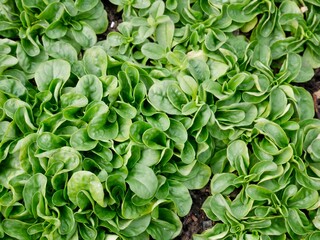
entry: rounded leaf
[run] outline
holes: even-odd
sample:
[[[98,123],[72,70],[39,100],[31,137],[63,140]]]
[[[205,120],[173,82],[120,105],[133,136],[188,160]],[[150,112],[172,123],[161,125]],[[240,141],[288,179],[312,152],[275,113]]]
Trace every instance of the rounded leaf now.
[[[37,69],[34,76],[37,86],[40,91],[44,91],[49,89],[50,84],[53,79],[62,79],[64,83],[65,82],[69,79],[71,68],[70,64],[66,61],[61,59],[54,59],[41,63]]]
[[[104,206],[104,189],[98,177],[94,174],[88,171],[78,171],[73,174],[68,182],[67,187],[67,193],[70,200],[73,204],[78,205],[77,201],[77,197],[78,193],[84,190],[88,191],[95,202],[96,201],[100,206]]]
[[[138,163],[137,163],[130,172],[128,177],[126,181],[129,185],[130,189],[139,197],[143,199],[149,199],[153,197],[158,187],[158,181],[156,176],[152,169],[142,164]]]

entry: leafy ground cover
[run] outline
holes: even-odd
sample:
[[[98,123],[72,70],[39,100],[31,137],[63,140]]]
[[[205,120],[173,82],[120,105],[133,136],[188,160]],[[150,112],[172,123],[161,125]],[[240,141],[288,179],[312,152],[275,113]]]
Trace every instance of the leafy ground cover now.
[[[105,1],[63,0],[3,0],[0,4],[0,179],[0,238],[9,239],[192,239],[301,239],[316,240],[320,238],[320,164],[320,120],[315,118],[318,113],[318,69],[320,65],[320,2],[316,0],[212,1],[158,0]]]

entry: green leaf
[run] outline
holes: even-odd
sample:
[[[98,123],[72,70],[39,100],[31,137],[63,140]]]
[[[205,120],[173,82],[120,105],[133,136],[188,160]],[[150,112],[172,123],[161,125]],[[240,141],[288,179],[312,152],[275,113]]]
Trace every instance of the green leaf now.
[[[275,88],[272,92],[271,90],[270,99],[270,107],[271,105],[270,113],[270,117],[272,120],[277,118],[277,117],[281,115],[285,112],[287,105],[287,98],[284,92],[280,89],[279,88]]]
[[[210,78],[210,71],[209,67],[206,62],[205,59],[204,53],[200,51],[196,52],[190,52],[188,55],[188,60],[189,66],[188,64],[188,69],[193,77],[199,82],[202,82]]]
[[[205,41],[205,45],[207,49],[211,51],[215,51],[221,47],[227,40],[227,36],[224,33],[224,32],[218,29],[213,29],[215,30],[211,30],[206,34]]]
[[[182,150],[181,155],[181,161],[185,163],[185,164],[189,164],[195,160],[196,155],[195,150],[191,143],[187,141],[186,141]]]
[[[187,75],[179,74],[177,77],[177,79],[179,83],[180,88],[184,91],[184,93],[188,94],[189,95],[193,97],[191,98],[195,98],[197,94],[198,90],[198,85],[196,81],[192,77]]]
[[[70,140],[70,145],[75,149],[81,151],[87,151],[91,150],[97,146],[98,141],[91,139],[88,134],[87,130],[88,129],[82,128],[72,134]]]
[[[107,55],[105,51],[100,47],[93,47],[86,50],[83,57],[84,67],[87,74],[92,74],[99,77],[101,76],[105,76],[106,75],[107,65]]]
[[[145,56],[151,59],[158,60],[164,57],[166,52],[165,48],[159,44],[155,43],[148,42],[150,43],[146,43],[142,46],[141,51]]]
[[[171,104],[175,107],[180,110],[186,103],[187,105],[188,100],[181,88],[177,85],[176,84],[172,84],[167,90],[167,96]]]
[[[66,42],[60,41],[56,41],[54,42],[50,42],[45,46],[47,54],[53,58],[66,60],[67,61],[71,63],[73,63],[77,61],[77,52],[75,48],[70,44]]]
[[[73,36],[76,41],[79,45],[85,49],[92,47],[97,41],[97,37],[96,34],[92,28],[87,24],[83,22],[80,24],[82,25],[82,29],[81,30],[77,30],[73,28],[71,30]]]
[[[87,224],[83,223],[78,223],[78,227],[80,235],[84,240],[96,239],[97,235],[97,230],[94,228],[90,226],[90,228]]]
[[[164,133],[158,129],[154,128],[149,128],[151,129],[148,129],[143,133],[142,138],[143,143],[148,147],[154,149],[162,149],[166,147],[167,143],[167,139],[165,133]]]
[[[240,174],[247,174],[249,165],[250,163],[248,150],[247,146],[245,142],[241,140],[237,140],[233,142],[227,147],[227,157],[232,167],[234,167],[239,173]]]
[[[100,206],[104,206],[104,192],[103,187],[98,177],[94,174],[88,171],[80,171],[73,173],[73,174],[69,180],[67,186],[67,193],[70,200],[73,204],[78,205],[77,196],[81,191],[85,190],[89,192],[93,200],[97,202]]]
[[[121,45],[126,43],[125,40],[125,38],[121,33],[117,32],[110,32],[107,37],[107,43],[112,47],[117,47]]]
[[[140,9],[144,9],[147,8],[151,5],[150,0],[135,0],[133,4],[133,7]]]
[[[256,185],[250,185],[246,188],[246,192],[249,197],[254,200],[259,201],[270,200],[273,193],[273,192],[263,187]]]
[[[185,186],[189,189],[192,190],[197,189],[201,189],[205,187],[208,183],[210,179],[211,175],[211,170],[209,166],[200,162],[196,162],[196,163],[189,174],[184,178],[182,178],[182,181]]]
[[[0,57],[0,61],[1,65],[0,70],[0,74],[2,74],[6,69],[11,67],[17,64],[18,63],[18,59],[15,57],[8,55],[2,55],[1,53]]]
[[[0,79],[0,92],[2,92],[12,97],[20,97],[26,94],[26,90],[25,86],[19,81],[14,79],[7,78],[9,79],[3,78],[5,79]]]
[[[130,127],[130,137],[134,142],[142,144],[142,136],[144,132],[148,129],[152,128],[153,127],[149,124],[145,122],[141,121],[135,121]]]
[[[229,228],[227,224],[217,223],[211,228],[207,230],[200,234],[195,234],[193,237],[194,240],[207,240],[205,239],[215,240],[222,239],[227,236],[228,232],[229,232]]]
[[[238,177],[235,174],[231,173],[221,173],[219,174],[215,174],[211,180],[210,186],[211,192],[212,194],[221,193],[225,190],[231,186],[235,186],[234,185],[233,181]]]
[[[89,137],[94,140],[97,140],[106,142],[117,137],[119,133],[119,125],[117,121],[113,122],[111,122],[107,121],[108,114],[106,113],[101,115],[94,118],[89,124],[87,129]]]
[[[158,112],[160,113],[156,113],[151,116],[147,116],[146,119],[148,123],[149,123],[154,127],[159,129],[163,131],[167,131],[169,129],[170,125],[170,118],[164,113]]]
[[[61,225],[60,224],[59,231],[61,235],[65,235],[71,233],[75,226],[75,222],[74,215],[72,209],[67,206],[61,206],[63,207],[59,208]]]
[[[177,209],[178,216],[182,217],[187,215],[191,209],[192,201],[191,197],[187,188],[181,183],[177,181],[172,180],[168,180],[169,186],[169,193],[168,198],[172,200],[174,203]]]
[[[37,194],[41,194],[43,198],[44,197],[46,196],[46,189],[47,179],[43,174],[39,173],[38,173],[34,175],[26,182],[22,192],[23,196],[23,197],[27,211],[35,217],[38,215],[34,207],[34,202],[36,198],[37,200]]]
[[[316,190],[308,189],[303,187],[299,189],[299,190],[293,197],[288,200],[288,206],[291,207],[301,209],[306,209],[310,208],[315,205],[319,198],[318,192]]]
[[[228,222],[228,217],[227,212],[230,212],[230,207],[228,203],[224,197],[220,194],[215,194],[208,198],[208,199],[211,212],[222,222],[227,224]]]
[[[66,145],[67,142],[62,138],[51,133],[47,132],[44,132],[39,135],[38,134],[37,143],[38,147],[43,150],[47,150],[56,149]]]
[[[2,227],[5,233],[9,236],[15,239],[22,240],[34,239],[29,235],[27,230],[31,225],[31,224],[14,219],[4,219],[2,222]]]
[[[99,2],[98,0],[94,0],[87,2],[89,1],[83,0],[76,0],[74,4],[78,11],[83,12],[88,11],[95,7],[98,3]]]
[[[159,24],[156,28],[155,32],[155,36],[156,40],[159,44],[159,45],[165,49],[171,49],[173,38],[174,34],[175,26],[171,19],[169,17],[168,20]]]
[[[186,142],[188,138],[188,134],[187,131],[182,123],[178,121],[171,118],[170,119],[170,125],[168,130],[166,131],[165,132],[168,137],[177,143],[181,143],[182,144]]]
[[[312,97],[309,92],[305,89],[301,87],[294,87],[293,90],[294,90],[294,94],[296,99],[297,111],[299,115],[300,120],[311,119],[314,117],[313,101]]]
[[[175,85],[175,83],[169,80],[163,80],[165,81],[160,81],[153,84],[149,90],[148,94],[150,103],[157,109],[164,112],[169,114],[176,115],[180,114],[180,111],[170,102],[168,97],[167,94],[168,89],[173,85]]]
[[[68,30],[68,27],[64,25],[62,21],[55,21],[48,26],[45,31],[46,36],[52,39],[58,39],[63,37],[67,34]]]
[[[143,199],[148,199],[152,198],[155,194],[158,187],[158,181],[156,176],[152,169],[142,164],[138,163],[137,163],[130,172],[126,181],[129,185],[130,189],[138,196]]]
[[[158,218],[153,218],[151,221],[149,227],[148,225],[147,231],[151,236],[154,239],[173,239],[177,237],[180,233],[182,228],[182,224],[179,218],[175,213],[168,209],[164,208],[159,208],[159,214]]]
[[[298,235],[305,235],[312,232],[312,226],[309,222],[307,218],[304,213],[303,213],[297,209],[288,208],[289,215],[287,219],[288,220],[288,224],[293,232]]]
[[[115,107],[113,108],[117,113],[118,114],[123,118],[128,119],[132,119],[137,115],[137,111],[134,107],[127,103],[119,101],[117,101],[114,105]]]
[[[282,148],[286,147],[289,143],[289,140],[286,134],[282,128],[277,124],[268,120],[264,119],[258,119],[256,124],[255,127],[258,130],[269,138],[278,146]]]
[[[75,88],[76,93],[82,94],[83,95],[87,97],[89,101],[90,101],[94,100],[99,101],[102,99],[103,93],[103,87],[101,82],[97,76],[90,74],[89,74],[80,78]]]
[[[129,237],[133,237],[137,236],[141,234],[146,230],[149,225],[151,220],[151,216],[150,215],[146,215],[141,217],[130,220],[130,222],[121,232],[124,236]]]
[[[61,106],[62,108],[75,107],[78,109],[78,108],[85,107],[88,103],[88,99],[84,96],[82,94],[78,94],[74,92],[67,92],[69,93],[62,94],[60,98]]]
[[[35,73],[35,81],[39,90],[42,91],[48,90],[50,85],[51,81],[55,79],[60,79],[64,81],[62,82],[66,82],[69,78],[71,70],[71,66],[70,65],[67,61],[60,59],[54,59],[41,63]]]

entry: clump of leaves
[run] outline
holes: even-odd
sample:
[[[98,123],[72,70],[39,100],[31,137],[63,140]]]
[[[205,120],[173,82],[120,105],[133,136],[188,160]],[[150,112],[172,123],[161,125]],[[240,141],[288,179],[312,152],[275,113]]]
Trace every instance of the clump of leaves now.
[[[320,158],[319,146],[320,122],[314,118],[313,100],[306,90],[290,83],[308,81],[313,75],[313,68],[319,67],[319,4],[315,1],[184,1],[180,0],[166,1],[112,1],[123,14],[123,21],[118,27],[118,31],[109,33],[106,40],[97,42],[96,34],[104,32],[109,24],[101,1],[23,1],[4,1],[0,7],[0,60],[0,237],[19,239],[154,239],[173,239],[180,234],[182,227],[181,218],[189,213],[192,203],[189,190],[202,188],[210,182],[211,195],[204,203],[203,210],[215,223],[213,228],[194,236],[194,239],[318,239],[320,234],[319,205],[320,176],[318,163]]]

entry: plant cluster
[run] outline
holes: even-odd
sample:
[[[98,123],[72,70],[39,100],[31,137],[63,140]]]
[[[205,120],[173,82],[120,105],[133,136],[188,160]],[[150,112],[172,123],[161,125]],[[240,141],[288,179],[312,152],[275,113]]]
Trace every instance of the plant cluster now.
[[[178,236],[183,228],[180,218],[187,215],[193,205],[189,190],[204,188],[210,181],[211,195],[202,206],[206,215],[216,223],[212,228],[194,236],[194,240],[217,239],[246,239],[250,240],[287,239],[301,239],[316,240],[320,238],[320,121],[315,119],[313,101],[309,93],[303,88],[291,84],[305,82],[311,79],[314,73],[313,69],[320,67],[320,0],[165,0],[110,0],[122,13],[122,23],[103,40],[97,42],[97,34],[105,32],[108,26],[107,14],[100,0],[0,0],[0,158],[0,239],[146,239],[169,240]]]

